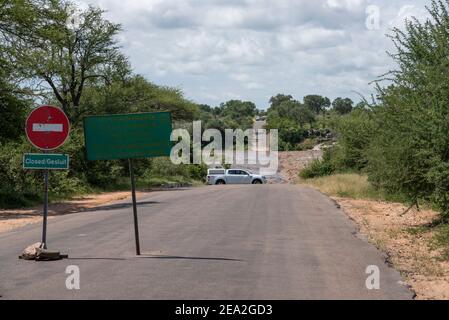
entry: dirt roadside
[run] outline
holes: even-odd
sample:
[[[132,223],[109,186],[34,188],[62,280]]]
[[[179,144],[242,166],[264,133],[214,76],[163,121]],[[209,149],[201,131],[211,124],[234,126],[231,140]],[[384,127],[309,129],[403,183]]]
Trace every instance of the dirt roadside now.
[[[131,195],[130,192],[113,192],[109,193],[105,193],[89,195],[62,202],[49,204],[49,219],[57,216],[81,212],[96,207],[110,204],[117,201],[130,199]],[[24,209],[4,210],[0,210],[0,233],[8,231],[30,224],[40,222],[42,221],[42,206],[36,206],[36,207]],[[141,197],[148,193],[145,192],[137,192],[137,198]]]
[[[360,234],[364,235],[375,246],[388,255],[388,262],[403,275],[407,283],[415,290],[418,300],[449,300],[449,261],[441,259],[442,251],[432,244],[434,233],[425,227],[437,218],[437,213],[431,210],[412,210],[407,215],[402,215],[407,208],[402,204],[368,200],[360,200],[332,197],[358,226]]]
[[[322,151],[317,148],[317,149],[305,151],[299,151],[279,152],[279,173],[283,180],[284,181],[290,183],[295,183],[298,178],[298,174],[301,170],[307,166],[307,164],[314,160],[322,157]]]
[[[436,219],[437,213],[431,210],[423,210],[418,212],[414,209],[405,215],[401,215],[407,208],[401,204],[370,200],[360,200],[337,197],[331,197],[341,208],[357,225],[359,229],[359,233],[388,256],[387,262],[400,272],[406,281],[416,293],[416,300],[449,300],[449,261],[441,259],[442,251],[431,243],[435,233],[426,227]],[[280,153],[280,173],[286,181],[292,183],[297,182],[299,171],[318,154],[311,151],[307,152],[288,152]]]

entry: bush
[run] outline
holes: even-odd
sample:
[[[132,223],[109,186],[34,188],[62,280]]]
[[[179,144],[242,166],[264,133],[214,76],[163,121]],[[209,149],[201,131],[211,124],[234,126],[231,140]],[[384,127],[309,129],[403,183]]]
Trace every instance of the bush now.
[[[303,142],[296,147],[297,151],[304,151],[313,149],[317,144],[318,142],[319,141],[315,138],[309,138],[305,140]]]
[[[300,173],[300,177],[304,179],[309,179],[326,176],[333,174],[335,170],[334,166],[331,160],[331,151],[325,151],[322,161],[318,159],[313,161],[304,169]]]
[[[156,158],[151,160],[151,166],[145,170],[141,179],[144,184],[146,183],[150,186],[154,185],[159,180],[161,185],[166,182],[187,183],[191,183],[195,181],[204,181],[207,174],[207,166],[203,164],[201,165],[188,164],[182,165],[174,165],[169,158]]]
[[[43,196],[33,193],[19,193],[13,192],[9,189],[5,188],[0,188],[0,208],[7,209],[26,207],[32,206],[43,201]]]
[[[188,169],[186,165],[176,165],[171,162],[169,158],[163,158],[156,158],[152,160],[151,166],[147,171],[146,169],[145,175],[149,175],[161,177],[162,176],[188,176]]]
[[[333,159],[335,167],[340,171],[350,170],[351,171],[359,171],[365,168],[368,162],[366,152],[375,133],[375,124],[371,110],[358,108],[348,115],[341,117],[334,122],[334,126],[338,136],[338,146],[335,150]]]
[[[32,205],[38,202],[42,199],[44,183],[42,170],[23,170],[23,154],[36,152],[23,137],[19,142],[8,143],[0,146],[0,178],[2,182],[2,186],[0,189],[0,207],[12,207]],[[87,192],[90,188],[84,180],[70,171],[50,171],[49,178],[50,183],[49,188],[49,195],[51,199],[69,197],[72,195]]]
[[[188,165],[189,173],[189,175],[192,179],[200,181],[205,181],[207,174],[208,166],[204,164],[200,164],[202,165]]]
[[[19,142],[6,143],[0,146],[0,179],[2,183],[2,186],[0,190],[0,201],[4,206],[8,206],[16,201],[20,205],[26,204],[25,195],[32,196],[29,198],[39,198],[41,195],[42,177],[41,173],[34,171],[25,171],[22,167],[22,158],[24,153],[32,151],[32,149],[23,139]]]

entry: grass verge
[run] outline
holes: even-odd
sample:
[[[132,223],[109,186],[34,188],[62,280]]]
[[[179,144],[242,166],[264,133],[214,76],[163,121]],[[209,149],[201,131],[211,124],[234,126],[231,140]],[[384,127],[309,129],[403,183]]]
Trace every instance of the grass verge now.
[[[385,198],[383,194],[370,185],[366,176],[358,174],[336,174],[334,175],[310,179],[301,179],[300,183],[311,186],[330,196],[343,197],[357,199],[361,199],[384,200]]]

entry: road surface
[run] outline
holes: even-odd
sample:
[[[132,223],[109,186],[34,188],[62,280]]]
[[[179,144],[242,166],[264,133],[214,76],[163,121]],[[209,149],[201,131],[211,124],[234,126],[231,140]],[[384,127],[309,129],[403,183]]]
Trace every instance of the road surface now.
[[[135,257],[131,207],[126,201],[91,211],[54,218],[49,221],[48,240],[50,249],[58,249],[69,254],[71,259],[54,262],[31,262],[16,259],[22,249],[40,239],[41,225],[31,225],[0,235],[0,299],[310,299],[411,299],[413,295],[401,282],[400,274],[385,264],[383,255],[367,242],[357,237],[355,225],[327,197],[309,188],[281,184],[256,186],[213,186],[153,193],[140,201],[139,212],[143,256]],[[80,268],[80,290],[67,290],[65,268],[74,264]],[[371,265],[380,267],[380,290],[367,290],[365,282],[367,277],[366,268]]]

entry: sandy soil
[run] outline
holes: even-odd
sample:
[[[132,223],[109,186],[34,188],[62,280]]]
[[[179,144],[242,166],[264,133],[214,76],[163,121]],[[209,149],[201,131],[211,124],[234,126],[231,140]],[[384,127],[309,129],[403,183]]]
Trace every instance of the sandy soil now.
[[[295,183],[298,178],[299,172],[309,163],[314,160],[322,157],[322,151],[318,148],[313,150],[303,151],[279,152],[279,172],[282,178],[286,182],[291,183]]]
[[[417,299],[449,299],[449,261],[441,260],[442,252],[432,245],[433,232],[425,228],[429,224],[437,217],[437,213],[430,210],[417,211],[416,209],[401,217],[406,208],[403,204],[366,200],[358,200],[343,198],[334,198],[348,215],[356,222],[360,229],[360,233],[366,236],[370,242],[388,255],[388,261],[405,277],[407,282],[417,294]]]
[[[99,206],[109,204],[116,201],[128,199],[131,197],[130,192],[110,192],[112,193],[107,193],[92,195],[76,198],[72,200],[50,204],[49,207],[49,219],[55,216],[64,215],[87,210]],[[33,208],[8,210],[0,210],[0,232],[8,231],[25,225],[42,221],[42,206],[38,206]],[[138,191],[137,196],[142,196],[144,193]]]

